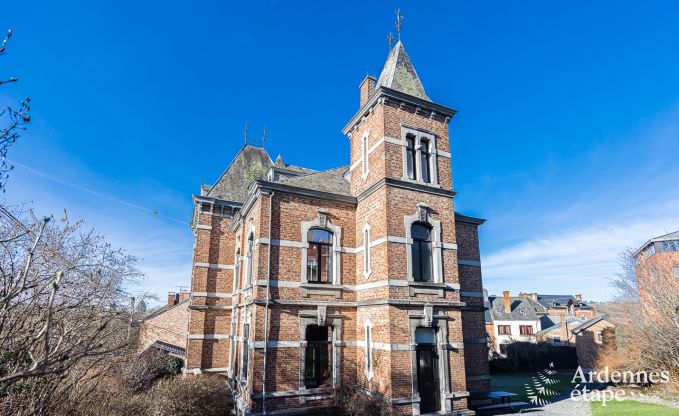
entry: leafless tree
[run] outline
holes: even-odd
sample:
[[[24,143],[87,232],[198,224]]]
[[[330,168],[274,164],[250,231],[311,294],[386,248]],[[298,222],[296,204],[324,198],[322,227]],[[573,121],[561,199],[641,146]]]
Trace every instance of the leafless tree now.
[[[39,218],[30,211],[0,207],[0,414],[26,414],[43,413],[56,393],[85,380],[92,381],[122,354],[131,341],[128,335],[132,312],[129,297],[123,289],[140,276],[135,266],[135,258],[111,247],[101,235],[86,229],[82,221],[71,222],[65,212],[62,218],[56,219],[52,217]]]
[[[30,120],[29,112],[30,110],[30,98],[27,97],[19,104],[18,109],[11,106],[8,106],[0,110],[0,188],[4,193],[5,184],[12,166],[6,160],[9,147],[19,138],[19,133]],[[8,43],[12,35],[12,31],[10,28],[0,46],[0,56],[6,54]],[[0,85],[17,82],[17,78],[13,76],[6,78],[0,78]]]
[[[671,389],[679,389],[679,281],[675,275],[675,268],[679,262],[679,253],[663,253],[647,256],[643,253],[635,258],[633,250],[629,249],[621,254],[621,272],[611,281],[617,293],[617,299],[607,309],[612,321],[617,324],[616,335],[619,350],[606,355],[602,364],[630,371],[668,371],[671,375]]]

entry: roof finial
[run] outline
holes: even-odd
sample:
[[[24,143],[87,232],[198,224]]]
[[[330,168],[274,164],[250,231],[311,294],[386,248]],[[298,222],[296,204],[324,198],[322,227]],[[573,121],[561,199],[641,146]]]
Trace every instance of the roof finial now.
[[[396,26],[398,41],[400,41],[400,37],[401,33],[403,16],[400,11],[400,8],[396,10]]]
[[[265,145],[267,134],[267,130],[265,126],[263,130],[262,144]]]
[[[392,32],[390,32],[387,37],[387,41],[389,45],[389,46],[390,51],[393,47],[393,36]]]
[[[244,135],[244,143],[247,144],[248,140],[248,124],[247,120],[245,120],[243,133]]]

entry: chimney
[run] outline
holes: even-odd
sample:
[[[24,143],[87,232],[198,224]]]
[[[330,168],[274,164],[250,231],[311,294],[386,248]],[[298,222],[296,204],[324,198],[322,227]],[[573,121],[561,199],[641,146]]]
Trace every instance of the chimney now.
[[[359,87],[360,91],[360,107],[362,107],[368,100],[373,93],[375,88],[376,78],[372,76],[367,75],[361,83]]]
[[[504,301],[504,305],[505,313],[509,314],[510,312],[511,314],[511,309],[510,292],[508,291],[504,291],[503,293]]]
[[[537,302],[538,300],[538,294],[535,292],[531,293],[530,292],[529,296],[531,299]]]
[[[582,301],[582,295],[580,294],[576,294],[575,297],[576,300],[578,301]]]
[[[179,300],[179,294],[174,292],[169,292],[168,294],[167,303],[166,307],[171,307],[177,304]]]
[[[186,290],[182,290],[178,295],[178,298],[177,303],[182,302],[190,297],[190,292]]]

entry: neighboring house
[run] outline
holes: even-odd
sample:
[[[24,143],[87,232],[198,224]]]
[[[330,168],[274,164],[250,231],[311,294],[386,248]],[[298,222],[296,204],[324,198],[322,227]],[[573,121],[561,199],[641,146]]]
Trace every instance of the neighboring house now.
[[[598,316],[583,323],[571,331],[575,336],[576,351],[579,365],[585,369],[597,369],[599,366],[599,361],[604,354],[610,349],[615,347],[615,325],[608,321],[602,316]]]
[[[520,293],[520,296],[527,296],[537,301],[547,309],[547,314],[552,317],[570,316],[585,320],[590,319],[596,316],[595,309],[582,300],[581,294],[571,295],[554,295],[531,293]]]
[[[169,293],[168,298],[168,302],[161,309],[146,316],[141,322],[138,346],[139,352],[143,352],[149,349],[154,348],[165,352],[185,360],[185,354],[187,339],[187,326],[189,319],[189,292],[182,292],[180,293]]]
[[[318,172],[286,164],[280,156],[274,162],[264,148],[247,142],[213,186],[202,185],[200,195],[195,195],[192,228],[195,235],[186,371],[222,373],[232,379],[239,414],[318,414],[333,403],[335,392],[344,384],[383,394],[398,415],[417,415],[425,413],[466,414],[468,392],[490,389],[478,228],[485,221],[454,212],[449,124],[456,111],[430,100],[400,40],[391,50],[378,81],[368,75],[360,85],[359,109],[342,130],[348,139],[348,165]],[[311,117],[329,97],[321,83],[318,87],[318,100],[300,111]],[[310,146],[323,147],[323,139],[299,126]]]
[[[541,321],[545,319],[547,312],[546,308],[535,300],[527,296],[511,297],[509,291],[504,291],[503,297],[493,296],[489,296],[489,308],[492,321],[492,338],[494,342],[495,351],[503,356],[506,354],[506,346],[511,343],[519,341],[528,342],[535,342],[535,334],[541,330],[542,325]]]
[[[587,320],[596,317],[595,309],[582,300],[582,295],[549,295],[533,293],[520,292],[518,297],[511,297],[510,292],[504,291],[503,297],[489,296],[486,305],[488,310],[486,321],[489,343],[494,346],[494,351],[502,356],[506,355],[506,344],[519,341],[530,342],[547,341],[555,345],[574,345],[574,339],[569,331]]]
[[[586,321],[583,319],[571,316],[560,315],[557,322],[552,325],[547,326],[536,334],[536,338],[538,342],[548,342],[553,345],[558,346],[575,346],[575,335],[573,334],[573,330],[581,325]]]

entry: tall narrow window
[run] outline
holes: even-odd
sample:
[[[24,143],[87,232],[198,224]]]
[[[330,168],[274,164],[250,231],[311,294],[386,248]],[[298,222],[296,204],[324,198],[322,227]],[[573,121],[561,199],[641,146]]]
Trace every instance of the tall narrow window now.
[[[307,281],[314,283],[332,283],[332,233],[322,229],[315,228],[308,231],[308,236],[309,248],[307,254]]]
[[[416,158],[415,141],[415,136],[410,134],[406,136],[406,167],[407,177],[413,180],[417,179],[415,163]]]
[[[412,271],[414,280],[421,282],[433,282],[432,253],[431,230],[428,225],[420,223],[414,223],[411,228],[411,237],[413,241],[412,246]]]
[[[363,175],[362,173],[363,178],[367,177],[369,170],[369,159],[368,161],[369,156],[368,141],[369,136],[366,134],[365,136],[364,134],[362,141],[363,167]]]
[[[243,333],[242,356],[242,374],[241,378],[244,380],[247,380],[248,373],[249,339],[249,334],[250,324],[244,324],[243,329]]]
[[[305,354],[305,386],[308,388],[318,387],[322,385],[330,379],[331,373],[330,366],[332,354],[332,344],[330,340],[333,327],[310,325],[306,327],[306,338],[307,344]]]
[[[254,244],[254,237],[252,233],[248,236],[247,247],[247,254],[246,252],[247,260],[246,283],[246,287],[251,286],[252,280],[253,268],[254,258],[253,260]]]
[[[420,140],[420,157],[421,161],[420,164],[421,178],[423,182],[428,183],[431,181],[430,163],[431,157],[429,147],[429,140]]]
[[[367,378],[372,378],[373,369],[373,365],[372,336],[372,328],[369,323],[365,328],[365,346],[366,350],[365,352],[366,356],[365,371]]]
[[[364,274],[367,276],[370,272],[371,271],[370,266],[370,231],[367,227],[364,231]]]
[[[235,255],[234,268],[234,278],[233,287],[235,293],[239,288],[240,270],[240,260],[241,262],[240,255],[240,247],[238,247]]]

